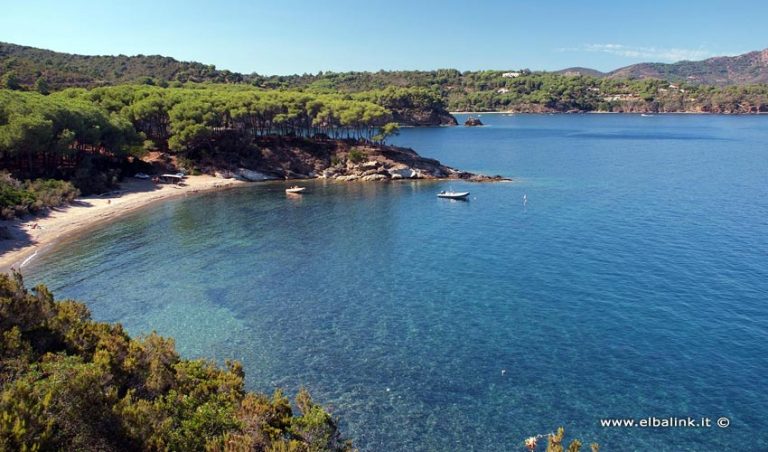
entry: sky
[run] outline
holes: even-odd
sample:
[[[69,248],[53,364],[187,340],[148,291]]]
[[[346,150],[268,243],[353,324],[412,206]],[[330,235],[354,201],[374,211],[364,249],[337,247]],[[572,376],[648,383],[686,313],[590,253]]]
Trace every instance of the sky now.
[[[768,15],[768,1],[656,0],[615,1],[419,0],[300,1],[296,0],[220,0],[216,1],[176,0],[89,1],[83,0],[0,0],[0,41],[85,55],[167,55],[183,61],[197,61],[238,72],[278,75],[331,71],[424,70],[451,68],[462,70],[505,69],[557,70],[577,65],[607,71],[635,63],[698,60],[721,55],[735,55],[768,47],[765,19]]]

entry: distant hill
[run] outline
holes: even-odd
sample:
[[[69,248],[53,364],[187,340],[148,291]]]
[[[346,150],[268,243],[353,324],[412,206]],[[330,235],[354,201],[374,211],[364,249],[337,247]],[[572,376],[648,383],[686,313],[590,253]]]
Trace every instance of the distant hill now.
[[[22,85],[32,86],[40,77],[54,90],[66,87],[88,87],[140,82],[146,82],[148,78],[160,82],[178,81],[183,82],[190,81],[233,82],[243,81],[243,75],[224,70],[217,70],[215,66],[194,62],[181,62],[169,57],[155,55],[149,56],[140,55],[134,56],[91,56],[70,54],[0,42],[0,77],[11,71]]]
[[[768,49],[731,57],[715,57],[700,61],[683,61],[669,64],[659,63],[640,63],[615,70],[607,74],[610,79],[663,79],[671,81],[684,81],[691,83],[722,86],[727,85],[736,85],[768,83]]]
[[[587,76],[599,78],[605,76],[606,74],[600,71],[593,69],[582,67],[572,67],[553,72],[554,73],[567,76]]]
[[[696,62],[686,61],[671,64],[651,63],[637,64],[606,73],[583,67],[574,67],[552,72],[523,69],[466,71],[443,69],[427,71],[323,72],[315,74],[276,75],[242,74],[195,62],[184,62],[161,56],[88,56],[67,54],[0,42],[0,87],[45,93],[69,87],[91,87],[139,83],[165,86],[186,82],[243,83],[265,89],[300,90],[316,93],[368,93],[372,100],[393,112],[402,124],[425,125],[456,122],[445,110],[456,111],[567,112],[595,111],[636,112],[768,113],[768,49],[733,57],[718,57]]]
[[[394,71],[305,74],[289,76],[265,76],[241,74],[197,62],[182,62],[173,58],[156,55],[119,56],[99,56],[77,55],[0,42],[0,77],[11,71],[21,85],[32,87],[38,79],[43,79],[52,90],[68,87],[89,87],[130,83],[205,82],[228,83],[250,83],[267,88],[306,87],[336,89],[343,91],[355,91],[393,86],[450,87],[460,84],[459,79],[468,77],[480,79],[501,75],[501,71],[460,72],[452,69],[433,71]],[[768,49],[731,57],[716,57],[700,61],[683,61],[675,63],[642,63],[628,66],[606,73],[583,67],[574,67],[552,72],[558,75],[618,79],[652,79],[720,86],[768,83]]]

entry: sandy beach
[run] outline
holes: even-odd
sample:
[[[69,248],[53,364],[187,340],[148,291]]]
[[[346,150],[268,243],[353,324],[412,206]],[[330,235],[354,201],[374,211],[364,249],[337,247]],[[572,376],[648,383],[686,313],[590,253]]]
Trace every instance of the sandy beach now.
[[[206,191],[225,189],[249,184],[235,179],[223,179],[205,175],[187,177],[182,185],[162,184],[158,186],[147,180],[127,179],[121,184],[121,188],[108,195],[81,197],[69,206],[53,209],[41,216],[27,217],[21,219],[0,221],[0,227],[5,227],[12,237],[10,239],[0,240],[0,271],[7,272],[12,268],[21,269],[35,257],[66,237],[99,224],[113,220],[125,214],[159,201]]]

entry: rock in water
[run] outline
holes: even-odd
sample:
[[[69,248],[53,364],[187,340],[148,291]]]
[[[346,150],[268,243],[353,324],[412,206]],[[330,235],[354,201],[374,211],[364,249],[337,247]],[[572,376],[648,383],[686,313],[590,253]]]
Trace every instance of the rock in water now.
[[[482,126],[483,124],[480,120],[479,118],[471,117],[470,117],[465,121],[464,125],[467,126]]]

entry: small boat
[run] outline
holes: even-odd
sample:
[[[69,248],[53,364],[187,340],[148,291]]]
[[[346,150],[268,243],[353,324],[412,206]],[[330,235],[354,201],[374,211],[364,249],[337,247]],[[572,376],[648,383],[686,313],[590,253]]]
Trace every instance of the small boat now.
[[[148,179],[151,177],[147,174],[142,172],[138,172],[132,177],[139,179]]]
[[[442,191],[436,195],[440,198],[455,199],[465,199],[469,196],[470,192],[460,192],[446,191]]]
[[[293,186],[291,187],[286,189],[285,192],[288,193],[299,193],[303,192],[306,188],[306,187]]]

